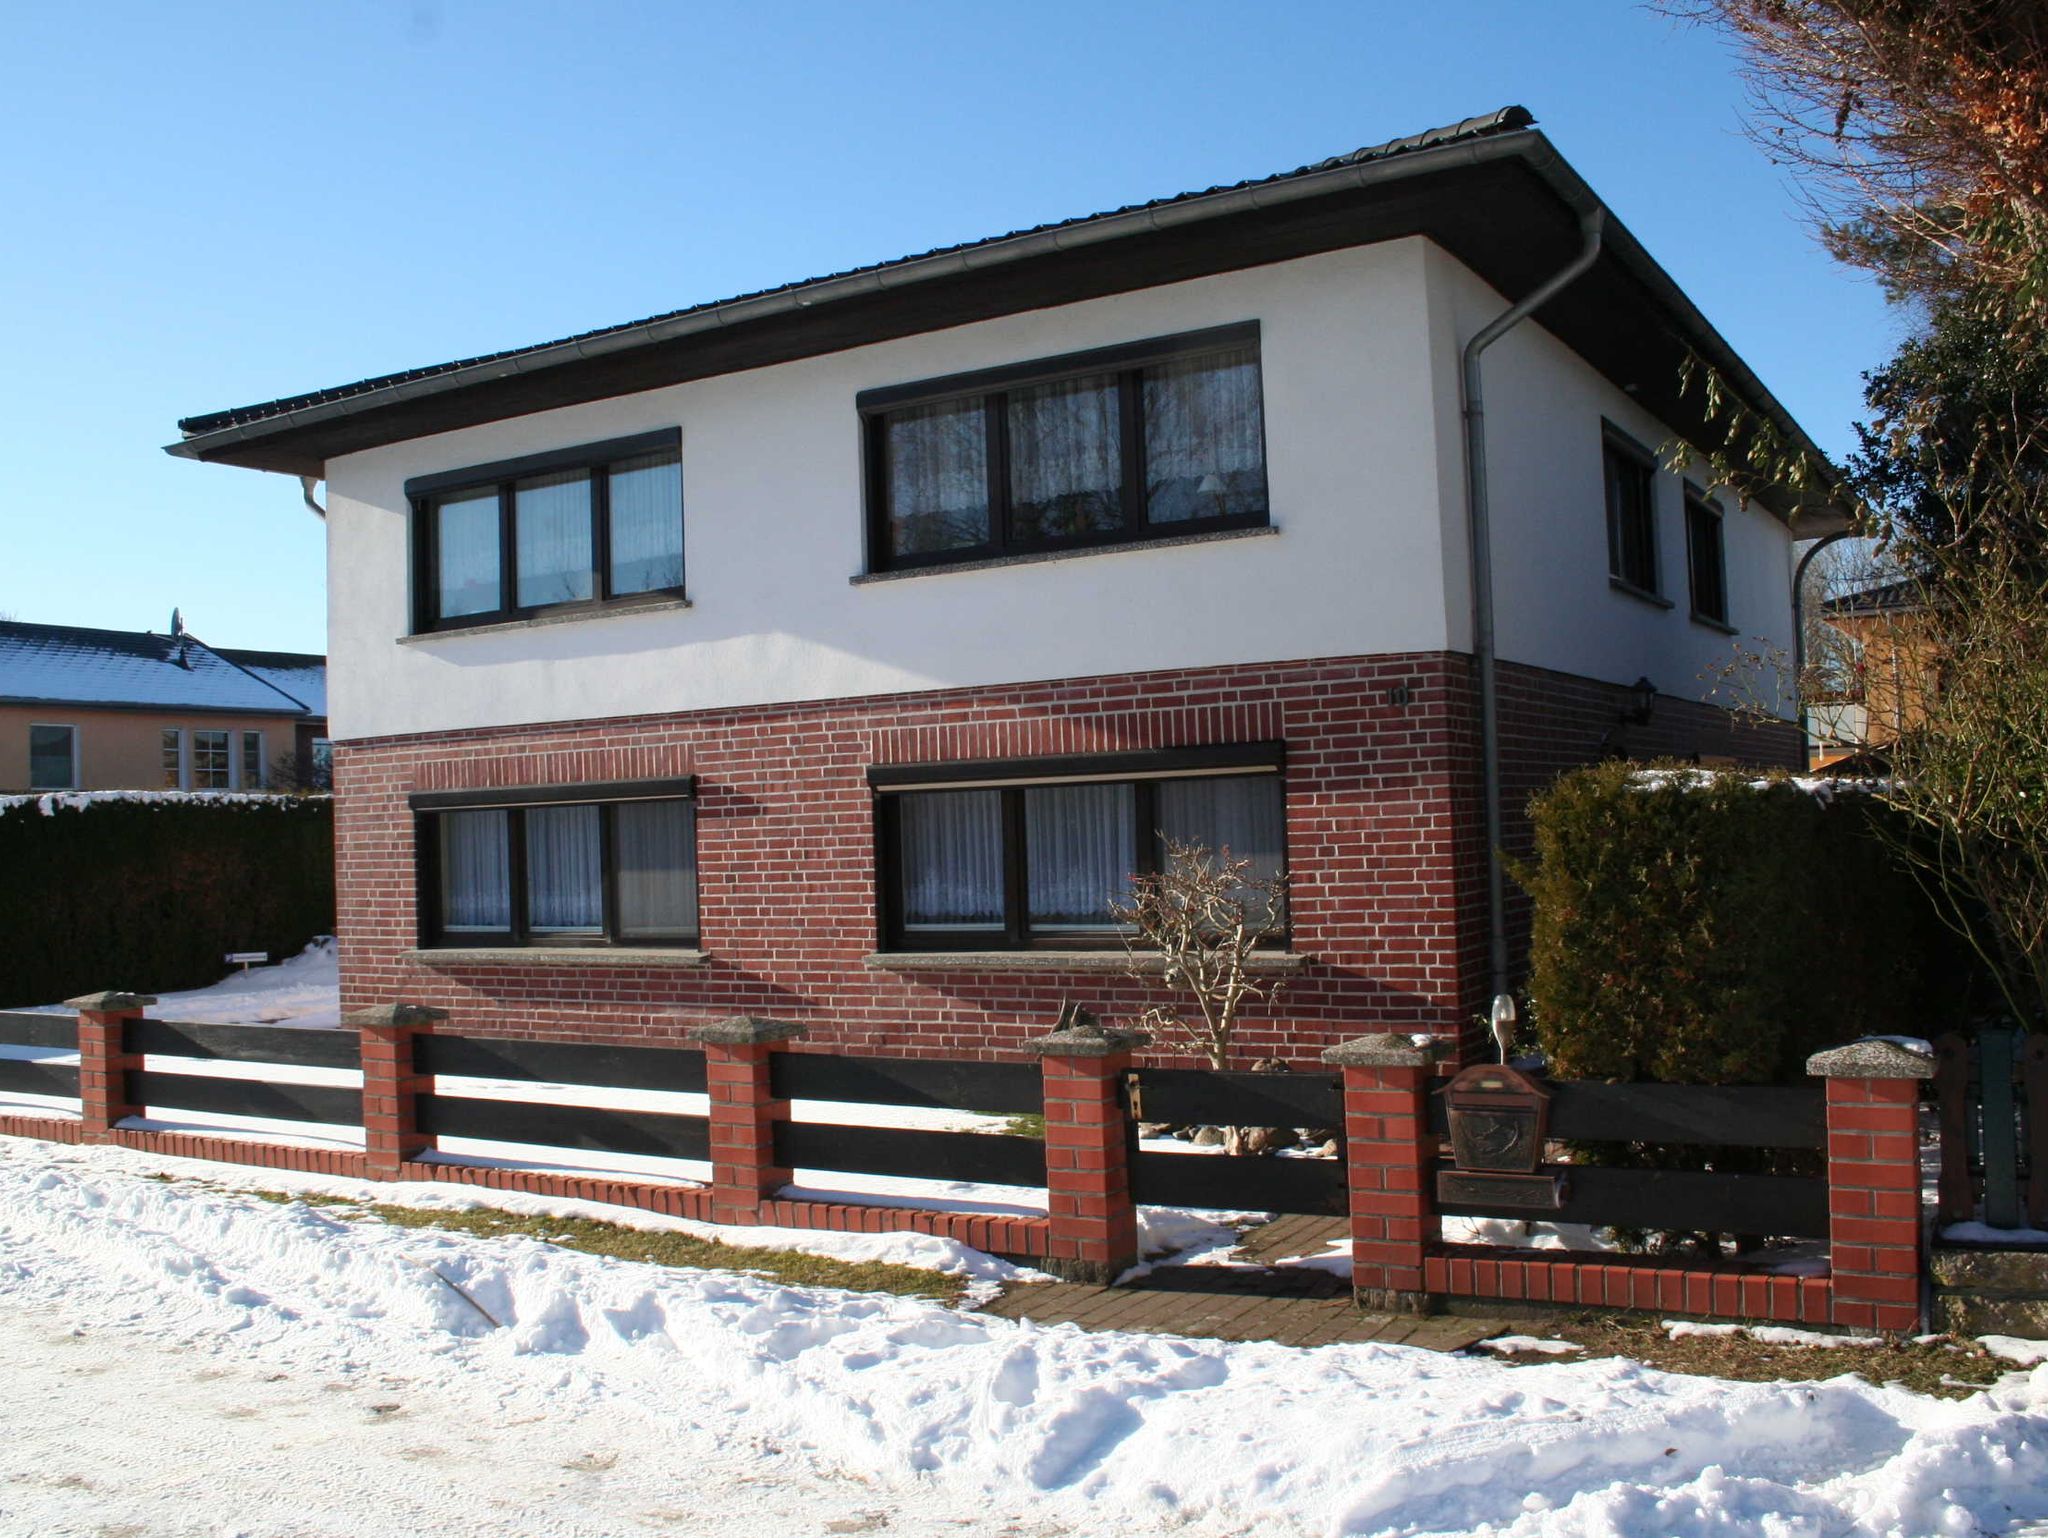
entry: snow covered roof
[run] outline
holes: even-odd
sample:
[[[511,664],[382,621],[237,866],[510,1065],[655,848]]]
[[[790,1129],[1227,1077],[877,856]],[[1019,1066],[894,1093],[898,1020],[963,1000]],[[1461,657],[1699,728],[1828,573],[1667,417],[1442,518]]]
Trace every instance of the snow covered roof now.
[[[138,706],[197,711],[310,716],[324,713],[324,659],[297,654],[255,653],[247,655],[289,659],[293,667],[277,669],[302,681],[309,671],[319,674],[318,703],[211,648],[189,634],[167,635],[18,622],[0,622],[0,702]]]
[[[312,717],[326,717],[326,661],[322,655],[215,647],[216,652],[302,703]]]

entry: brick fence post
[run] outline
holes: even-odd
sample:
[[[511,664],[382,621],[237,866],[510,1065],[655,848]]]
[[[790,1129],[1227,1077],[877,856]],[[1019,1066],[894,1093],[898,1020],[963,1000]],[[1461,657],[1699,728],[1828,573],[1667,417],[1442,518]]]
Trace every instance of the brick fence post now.
[[[362,1077],[362,1119],[365,1136],[366,1174],[373,1180],[401,1179],[402,1166],[431,1146],[432,1139],[418,1130],[416,1097],[430,1088],[428,1078],[415,1072],[413,1043],[416,1033],[448,1018],[447,1011],[415,1004],[398,1003],[352,1011],[343,1017],[342,1024],[359,1030]]]
[[[1418,1046],[1406,1035],[1380,1035],[1354,1039],[1325,1050],[1322,1061],[1342,1069],[1354,1296],[1359,1306],[1373,1312],[1429,1313],[1440,1305],[1425,1283],[1425,1255],[1442,1230],[1427,1179],[1437,1140],[1428,1131],[1427,1099],[1438,1048]]]
[[[713,1222],[751,1225],[759,1223],[761,1204],[791,1182],[792,1172],[774,1160],[774,1124],[789,1117],[788,1100],[774,1098],[771,1082],[772,1055],[779,1044],[807,1036],[809,1027],[801,1023],[741,1016],[696,1028],[690,1033],[703,1047],[706,1063]]]
[[[1842,1327],[1907,1332],[1921,1328],[1926,1246],[1919,1162],[1920,1083],[1935,1076],[1934,1059],[1886,1041],[1868,1040],[1823,1052],[1808,1059],[1807,1072],[1826,1081],[1827,1168],[1832,1322]]]
[[[1062,1014],[1060,1029],[1022,1045],[1041,1056],[1049,1234],[1045,1269],[1069,1280],[1109,1284],[1139,1259],[1138,1225],[1129,1167],[1131,1128],[1122,1099],[1122,1084],[1132,1065],[1132,1051],[1150,1040],[1140,1033],[1103,1027],[1093,1016],[1078,1010]]]
[[[101,1144],[111,1142],[114,1125],[139,1111],[126,1098],[126,1071],[135,1064],[124,1048],[126,1022],[141,1018],[144,1008],[157,1002],[154,997],[117,991],[105,991],[67,1000],[66,1005],[78,1011],[79,1089],[82,1142]]]

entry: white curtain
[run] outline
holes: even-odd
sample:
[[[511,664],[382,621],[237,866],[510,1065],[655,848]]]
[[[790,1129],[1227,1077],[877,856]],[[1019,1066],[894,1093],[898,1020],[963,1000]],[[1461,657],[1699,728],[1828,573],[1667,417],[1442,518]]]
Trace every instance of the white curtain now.
[[[1268,881],[1282,872],[1284,865],[1284,788],[1279,774],[1262,776],[1168,780],[1159,784],[1157,806],[1163,838],[1183,844],[1199,845],[1219,855],[1252,860],[1251,877]]]
[[[622,938],[677,940],[695,937],[698,927],[693,804],[686,800],[622,803],[613,810],[619,927]]]
[[[1266,510],[1261,384],[1257,350],[1247,346],[1153,366],[1145,370],[1143,390],[1149,522],[1155,523],[1258,514]]]
[[[1126,784],[1029,787],[1024,794],[1029,919],[1032,925],[1068,929],[1115,929],[1107,907],[1110,898],[1124,893],[1135,867],[1134,790]]]
[[[984,404],[978,399],[912,408],[890,414],[885,427],[890,524],[893,551],[901,555],[978,546],[990,539]]]
[[[680,588],[683,584],[683,536],[680,463],[673,454],[663,454],[619,463],[610,468],[608,486],[611,592],[616,595]]]
[[[517,556],[517,603],[521,608],[587,599],[594,595],[591,543],[591,488],[589,471],[577,470],[531,478],[515,485],[515,541]]]
[[[501,607],[499,505],[498,493],[493,489],[461,493],[442,499],[436,506],[436,566],[438,581],[438,617],[447,618],[496,610]]]
[[[439,818],[442,876],[442,929],[449,931],[507,931],[510,927],[510,903],[507,813],[501,810],[445,813]]]
[[[594,933],[602,931],[601,811],[595,806],[533,808],[525,813],[528,926],[534,933]]]
[[[919,930],[1001,930],[1004,924],[1003,846],[1000,791],[935,791],[902,794],[896,799],[904,927]]]
[[[1008,417],[1012,528],[1019,539],[1070,538],[1123,525],[1121,424],[1116,376],[1099,375],[1016,390],[1008,398]]]

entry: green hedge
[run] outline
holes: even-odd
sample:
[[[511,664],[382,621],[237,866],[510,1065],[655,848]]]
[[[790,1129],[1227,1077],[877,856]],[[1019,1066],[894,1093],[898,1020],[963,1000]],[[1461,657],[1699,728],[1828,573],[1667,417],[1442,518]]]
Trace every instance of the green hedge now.
[[[295,953],[316,935],[333,933],[335,916],[332,805],[326,797],[230,796],[167,793],[0,799],[0,1008],[40,1005],[107,988],[154,993],[205,986],[221,978],[229,951],[258,950],[279,958]]]
[[[1877,796],[1850,790],[1819,796],[1782,777],[1761,781],[1746,772],[1681,770],[1646,773],[1632,764],[1610,764],[1570,773],[1531,803],[1537,857],[1516,873],[1534,900],[1529,994],[1535,1032],[1553,1073],[1560,1078],[1738,1084],[1797,1081],[1809,1053],[1867,1034],[1932,1035],[1951,1024],[1963,1004],[1958,950],[1897,850],[1898,828]]]

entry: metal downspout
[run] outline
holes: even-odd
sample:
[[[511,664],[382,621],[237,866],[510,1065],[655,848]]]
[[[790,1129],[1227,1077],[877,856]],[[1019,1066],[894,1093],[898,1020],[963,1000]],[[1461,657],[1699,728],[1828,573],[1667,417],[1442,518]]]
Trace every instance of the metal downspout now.
[[[1475,657],[1478,677],[1487,868],[1490,970],[1496,1018],[1505,998],[1511,1011],[1506,920],[1495,636],[1481,357],[1485,349],[1585,273],[1596,262],[1602,247],[1605,210],[1596,205],[1582,212],[1580,226],[1585,242],[1573,261],[1478,332],[1463,348],[1462,368]]]

